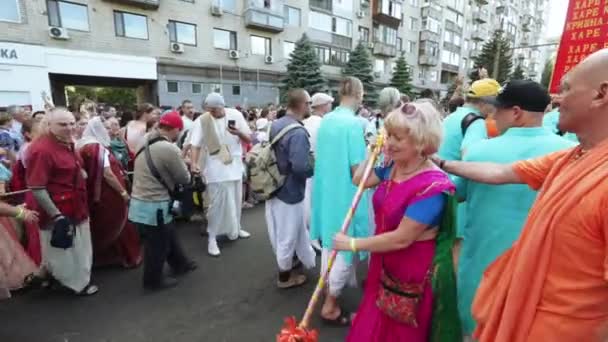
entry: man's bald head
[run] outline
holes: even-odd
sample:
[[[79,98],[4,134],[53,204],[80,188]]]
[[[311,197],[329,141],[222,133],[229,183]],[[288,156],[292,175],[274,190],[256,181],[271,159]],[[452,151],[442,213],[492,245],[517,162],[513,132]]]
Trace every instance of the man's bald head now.
[[[563,131],[572,132],[578,135],[585,135],[600,128],[608,130],[608,49],[602,49],[592,54],[572,69],[562,80],[560,94],[556,97],[555,102],[560,108],[559,130]]]
[[[44,117],[47,122],[49,132],[53,135],[58,139],[64,142],[72,142],[72,137],[74,132],[75,124],[75,120],[74,116],[71,112],[66,109],[61,107],[57,107],[49,111],[49,113]]]

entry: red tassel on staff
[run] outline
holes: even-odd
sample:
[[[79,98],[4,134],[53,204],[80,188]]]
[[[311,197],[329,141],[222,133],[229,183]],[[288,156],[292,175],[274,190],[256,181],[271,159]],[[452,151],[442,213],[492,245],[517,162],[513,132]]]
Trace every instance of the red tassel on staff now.
[[[277,337],[276,342],[318,342],[318,332],[315,330],[309,331],[306,329],[300,327],[299,328],[295,317],[290,317],[285,319],[285,323],[281,331]]]

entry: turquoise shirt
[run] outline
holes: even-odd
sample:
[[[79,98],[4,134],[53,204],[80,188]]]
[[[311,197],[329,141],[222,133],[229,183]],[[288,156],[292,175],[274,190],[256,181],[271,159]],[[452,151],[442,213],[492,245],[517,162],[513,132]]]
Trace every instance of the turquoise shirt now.
[[[134,198],[131,198],[129,205],[128,219],[132,222],[152,226],[158,226],[157,219],[157,210],[159,209],[163,210],[163,215],[164,223],[169,223],[173,221],[173,216],[169,210],[169,201],[146,201]]]
[[[554,109],[544,115],[543,120],[543,126],[551,130],[554,134],[558,134],[559,113],[559,109]],[[578,139],[576,135],[572,133],[567,132],[562,136],[566,139],[578,143]]]
[[[353,110],[345,107],[338,107],[333,111],[325,115],[318,131],[316,145],[316,157],[313,181],[312,208],[311,226],[310,230],[312,239],[320,239],[324,248],[332,249],[333,245],[333,237],[338,232],[349,209],[357,188],[352,182],[351,167],[366,161],[366,146],[364,136],[364,129],[360,121],[355,115]],[[368,216],[369,201],[368,194],[364,193],[349,227],[348,235],[356,237],[369,237]],[[346,257],[350,257],[347,252]]]
[[[438,154],[441,159],[448,160],[462,160],[462,151],[469,145],[488,138],[486,129],[485,120],[475,120],[467,129],[463,138],[461,124],[463,119],[470,113],[481,115],[480,111],[476,108],[469,106],[465,104],[444,119],[443,124],[443,141],[439,149]],[[462,230],[464,225],[466,212],[466,203],[458,203],[457,210],[457,220],[456,233],[457,237],[462,237]]]
[[[457,281],[459,309],[465,335],[471,334],[475,327],[475,323],[471,315],[471,307],[474,296],[484,271],[494,260],[508,249],[519,236],[529,211],[536,197],[536,193],[525,184],[493,185],[482,184],[461,178],[456,178],[457,193],[459,197],[466,200],[466,221],[462,232],[464,240],[462,245],[458,267]],[[559,150],[570,148],[575,144],[551,132],[542,126],[535,128],[511,128],[499,137],[482,141],[470,146],[463,161],[490,162],[506,164],[537,157]]]

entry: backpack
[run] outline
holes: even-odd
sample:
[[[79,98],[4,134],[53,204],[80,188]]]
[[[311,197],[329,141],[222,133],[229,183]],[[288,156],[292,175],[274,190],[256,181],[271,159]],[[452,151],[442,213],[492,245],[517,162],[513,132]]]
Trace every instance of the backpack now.
[[[462,136],[464,137],[466,133],[467,130],[472,123],[479,119],[484,119],[484,117],[475,113],[469,113],[462,119],[461,124],[461,128]]]
[[[280,130],[276,136],[270,142],[264,141],[254,146],[247,154],[245,160],[248,169],[249,177],[249,186],[257,198],[261,200],[266,200],[271,198],[282,186],[286,177],[279,172],[275,151],[273,147],[285,134],[294,129],[303,127],[299,124],[295,123],[287,126]]]

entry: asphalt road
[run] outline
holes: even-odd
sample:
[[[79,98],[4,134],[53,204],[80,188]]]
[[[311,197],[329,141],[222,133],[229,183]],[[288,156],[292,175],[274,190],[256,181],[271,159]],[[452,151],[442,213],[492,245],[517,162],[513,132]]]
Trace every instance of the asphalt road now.
[[[179,224],[179,235],[190,257],[198,262],[199,269],[184,278],[176,288],[152,294],[144,292],[141,287],[141,268],[135,270],[113,269],[94,270],[93,281],[100,286],[100,293],[88,298],[72,296],[64,293],[39,290],[15,295],[13,299],[0,302],[0,341],[5,342],[230,342],[250,341],[272,342],[280,329],[284,317],[290,315],[301,317],[317,279],[318,269],[308,271],[309,282],[301,288],[284,290],[276,289],[276,263],[267,237],[263,205],[244,211],[243,227],[252,233],[251,239],[222,243],[222,257],[214,259],[206,254],[206,239],[200,236],[200,223]],[[317,319],[312,324],[320,331],[320,341],[343,341],[347,330],[324,325]],[[353,289],[346,292],[344,302],[345,308],[350,311],[355,310],[360,294],[359,290]]]

